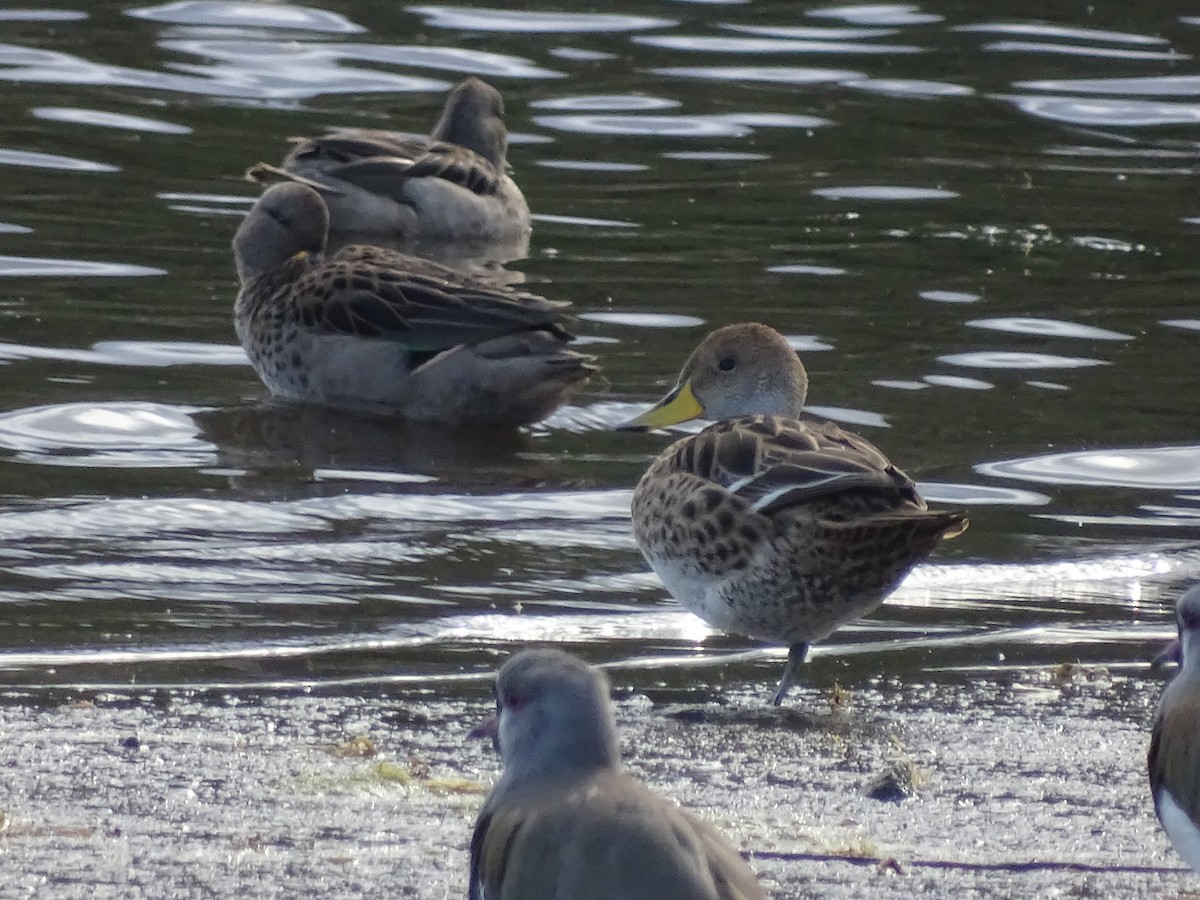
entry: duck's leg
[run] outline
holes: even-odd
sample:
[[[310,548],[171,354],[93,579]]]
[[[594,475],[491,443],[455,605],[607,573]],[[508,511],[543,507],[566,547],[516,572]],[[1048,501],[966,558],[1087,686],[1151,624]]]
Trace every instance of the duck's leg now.
[[[809,643],[802,642],[792,645],[789,649],[788,658],[777,690],[774,696],[774,706],[780,706],[786,695],[794,683],[800,669],[804,664],[809,648]]]

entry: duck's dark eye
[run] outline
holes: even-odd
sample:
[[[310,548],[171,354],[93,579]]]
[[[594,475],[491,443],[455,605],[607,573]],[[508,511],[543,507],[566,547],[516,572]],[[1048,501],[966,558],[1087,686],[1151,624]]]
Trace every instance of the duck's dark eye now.
[[[519,711],[525,704],[524,698],[514,693],[508,693],[503,700],[503,706],[513,711]]]
[[[734,369],[736,364],[735,359],[728,357],[724,357],[718,363],[718,367],[721,371],[728,372]]]

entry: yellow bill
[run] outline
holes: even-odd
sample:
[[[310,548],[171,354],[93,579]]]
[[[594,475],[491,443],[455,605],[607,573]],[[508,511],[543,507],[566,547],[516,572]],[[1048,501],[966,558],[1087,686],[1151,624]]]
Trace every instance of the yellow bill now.
[[[689,382],[683,382],[670,392],[658,403],[643,413],[618,426],[618,430],[640,430],[665,427],[698,418],[703,415],[703,409],[693,392]]]

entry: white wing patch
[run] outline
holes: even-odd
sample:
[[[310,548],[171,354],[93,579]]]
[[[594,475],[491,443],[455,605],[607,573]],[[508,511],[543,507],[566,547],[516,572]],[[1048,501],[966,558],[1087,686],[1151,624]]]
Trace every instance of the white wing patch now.
[[[760,476],[753,474],[741,478],[729,485],[727,489],[730,493],[735,494],[756,480]]]
[[[803,497],[815,496],[825,493],[827,487],[842,481],[851,480],[845,471],[826,471],[811,467],[805,467],[803,480],[789,481],[757,498],[750,507],[752,511],[759,512],[772,506],[778,501],[792,493],[798,493]],[[771,472],[763,475],[741,479],[729,487],[730,492],[736,494],[764,476],[769,479]]]

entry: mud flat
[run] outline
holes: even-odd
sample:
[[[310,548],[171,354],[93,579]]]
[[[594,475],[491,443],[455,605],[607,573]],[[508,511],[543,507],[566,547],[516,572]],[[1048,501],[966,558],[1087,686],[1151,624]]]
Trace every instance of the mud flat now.
[[[637,673],[613,675],[627,765],[661,791],[716,822],[749,854],[774,898],[1043,897],[1145,897],[1179,893],[1196,884],[1157,828],[1143,772],[1148,724],[1161,683],[1144,671],[1070,667],[984,675],[953,683],[873,682],[849,693],[804,687],[782,714],[767,707],[765,685],[731,685],[703,697],[658,688]],[[499,767],[490,747],[464,738],[491,703],[482,686],[458,684],[422,691],[340,694],[304,692],[9,692],[0,708],[2,897],[379,897],[462,898],[466,892],[467,849],[474,815]]]

